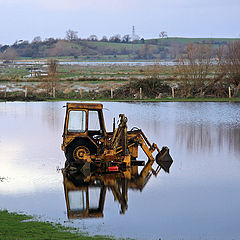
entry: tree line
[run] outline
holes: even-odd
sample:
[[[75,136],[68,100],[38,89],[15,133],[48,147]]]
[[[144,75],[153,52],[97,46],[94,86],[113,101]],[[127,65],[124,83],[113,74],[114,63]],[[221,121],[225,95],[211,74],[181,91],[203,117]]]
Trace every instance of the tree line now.
[[[12,45],[6,45],[0,46],[0,59],[9,60],[13,60],[19,57],[34,58],[55,57],[59,57],[72,56],[77,59],[80,56],[85,56],[91,58],[101,58],[101,56],[107,56],[111,55],[117,58],[118,55],[124,55],[130,59],[170,59],[174,57],[173,52],[169,47],[169,43],[158,44],[153,41],[142,41],[130,44],[129,39],[131,38],[125,37],[121,40],[119,36],[117,35],[109,38],[109,40],[102,40],[98,41],[93,35],[88,39],[74,39],[70,40],[49,38],[43,41],[38,37],[34,39],[31,43],[27,41],[20,41],[16,42]],[[100,42],[105,42],[105,44],[97,44]],[[117,45],[113,45],[110,43],[119,44]]]
[[[228,88],[232,89],[235,97],[239,96],[240,90],[240,41],[233,41],[224,46],[220,46],[215,49],[211,46],[205,45],[188,44],[183,52],[181,52],[177,58],[176,72],[175,73],[179,80],[178,88],[180,93],[178,94],[182,97],[190,97],[194,96],[205,97],[213,96],[218,97],[225,97],[229,95]]]
[[[189,45],[185,42],[175,41],[171,41],[165,31],[160,32],[159,39],[143,39],[136,35],[131,37],[128,33],[122,37],[118,34],[108,37],[104,36],[100,39],[94,34],[85,39],[78,37],[78,32],[70,29],[66,31],[65,39],[49,38],[42,40],[40,36],[36,36],[31,42],[22,40],[17,41],[11,45],[0,45],[0,59],[7,60],[13,60],[19,57],[28,58],[38,58],[61,57],[71,56],[75,58],[84,57],[84,59],[101,59],[103,56],[116,59],[120,56],[124,56],[125,59],[132,60],[146,60],[150,59],[165,60],[178,60],[187,55],[189,51]],[[195,46],[211,47],[209,53],[211,59],[216,58],[218,49],[218,47],[226,47],[228,43],[226,40],[218,40],[210,39],[199,41],[194,43]]]

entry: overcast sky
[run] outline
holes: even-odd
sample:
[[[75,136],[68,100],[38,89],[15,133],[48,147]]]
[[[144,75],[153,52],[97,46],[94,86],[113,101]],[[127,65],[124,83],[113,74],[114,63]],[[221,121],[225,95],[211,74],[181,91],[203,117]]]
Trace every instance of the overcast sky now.
[[[77,31],[79,37],[85,38],[92,34],[96,34],[100,39],[103,35],[110,36],[117,34],[131,34],[132,26],[135,26],[136,32],[140,37],[149,38],[157,38],[161,31],[166,31],[169,36],[190,37],[240,37],[240,0],[0,0],[0,44],[11,44],[20,39],[31,41],[35,36],[41,36],[43,40],[48,37],[60,38],[64,38],[66,30],[71,29]]]

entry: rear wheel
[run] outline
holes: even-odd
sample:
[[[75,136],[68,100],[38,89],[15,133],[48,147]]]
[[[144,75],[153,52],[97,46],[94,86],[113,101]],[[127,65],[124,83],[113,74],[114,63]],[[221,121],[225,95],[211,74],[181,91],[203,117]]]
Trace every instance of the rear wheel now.
[[[69,145],[69,147],[68,147],[65,155],[67,159],[67,161],[72,162],[83,163],[83,164],[85,163],[87,158],[90,154],[90,151],[88,147],[84,145],[84,142],[79,140]]]
[[[79,161],[84,161],[90,154],[90,152],[88,148],[84,146],[79,146],[75,148],[73,152],[73,156],[74,160],[78,162]]]

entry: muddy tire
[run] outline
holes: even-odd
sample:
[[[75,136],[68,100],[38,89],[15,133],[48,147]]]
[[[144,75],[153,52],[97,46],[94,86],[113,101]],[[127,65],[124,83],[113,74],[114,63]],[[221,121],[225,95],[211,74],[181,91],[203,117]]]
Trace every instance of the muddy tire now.
[[[85,163],[86,156],[89,155],[90,155],[90,151],[88,147],[89,146],[85,146],[83,141],[78,140],[69,145],[65,154],[66,158],[68,162],[72,162]]]

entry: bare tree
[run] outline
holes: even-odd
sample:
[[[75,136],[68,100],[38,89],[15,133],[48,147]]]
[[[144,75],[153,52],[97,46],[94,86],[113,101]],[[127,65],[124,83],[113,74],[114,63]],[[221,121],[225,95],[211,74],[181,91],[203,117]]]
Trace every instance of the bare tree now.
[[[111,42],[121,42],[121,35],[117,34],[115,35],[110,37],[109,40]]]
[[[49,59],[47,64],[48,66],[48,76],[55,76],[57,72],[58,61],[55,59]]]
[[[167,32],[165,31],[161,31],[159,35],[160,38],[168,38]]]
[[[108,42],[108,40],[107,36],[103,36],[101,40],[100,41],[104,42]]]
[[[218,50],[218,59],[219,63],[220,73],[223,74],[228,81],[230,86],[231,84],[234,89],[234,95],[237,96],[239,92],[240,88],[240,41],[236,41],[232,42],[229,42],[227,46],[225,48],[221,47]]]
[[[178,59],[178,63],[177,67],[181,70],[182,76],[184,79],[197,80],[203,80],[209,75],[209,71],[211,64],[212,50],[210,46],[206,45],[202,45],[188,44],[186,48],[186,54],[181,54],[180,58]]]
[[[52,94],[50,95],[54,96],[54,93],[58,84],[57,83],[57,78],[56,74],[57,74],[58,61],[55,59],[49,59],[47,63],[48,67],[47,71],[48,73],[48,79],[47,77],[48,84],[48,88],[47,90]]]
[[[70,41],[78,39],[78,34],[77,36],[78,32],[76,31],[74,31],[70,29],[66,31],[66,39]]]
[[[88,40],[93,41],[98,41],[98,37],[97,36],[93,34],[94,35],[90,35],[88,39]]]
[[[210,46],[201,44],[202,45],[188,44],[186,48],[186,54],[182,53],[178,59],[178,63],[176,67],[176,75],[178,75],[181,81],[183,93],[182,94],[187,97],[197,94],[203,95],[205,94],[205,90],[207,86],[205,81],[211,82],[210,77],[212,73],[212,49]]]
[[[34,37],[34,39],[32,41],[32,43],[38,43],[42,41],[41,37],[39,36],[38,36]]]
[[[127,34],[122,37],[122,42],[127,43],[129,42],[131,38],[129,34]]]

